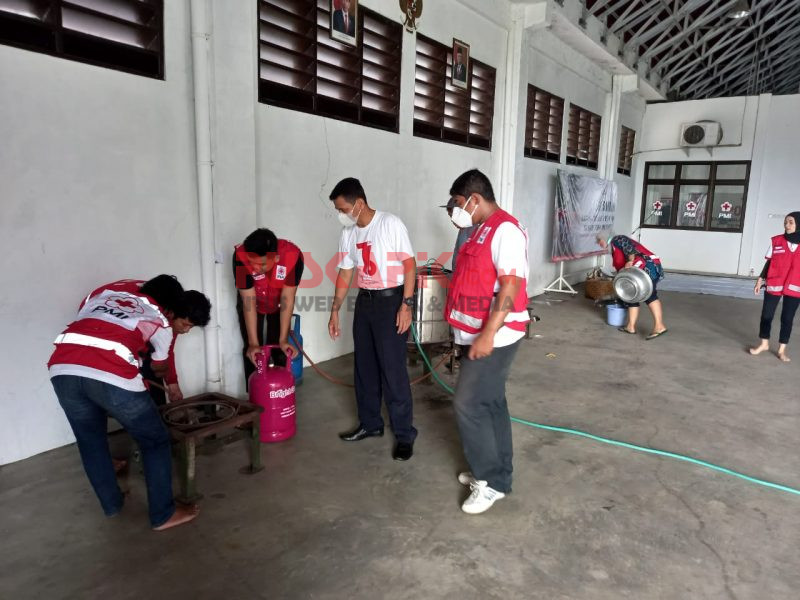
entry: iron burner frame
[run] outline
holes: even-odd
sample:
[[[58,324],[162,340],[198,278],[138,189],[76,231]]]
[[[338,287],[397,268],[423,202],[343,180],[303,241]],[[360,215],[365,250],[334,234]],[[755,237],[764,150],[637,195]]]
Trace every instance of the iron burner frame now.
[[[175,500],[185,504],[191,504],[202,498],[196,487],[196,452],[206,438],[234,429],[249,431],[250,464],[238,470],[244,474],[254,474],[264,469],[261,460],[260,424],[260,414],[264,411],[263,407],[246,402],[218,393],[204,393],[159,407],[159,411],[170,433],[172,440],[177,443],[180,484],[180,494]],[[183,405],[194,405],[198,403],[214,403],[235,407],[234,415],[224,420],[205,425],[198,423],[189,426],[168,421],[165,417],[167,412],[171,413]],[[231,438],[242,439],[234,433]]]

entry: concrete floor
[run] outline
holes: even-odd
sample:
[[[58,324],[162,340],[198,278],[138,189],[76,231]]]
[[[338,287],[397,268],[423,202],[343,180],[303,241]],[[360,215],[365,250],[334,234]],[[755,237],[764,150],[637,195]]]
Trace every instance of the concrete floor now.
[[[266,470],[250,478],[236,472],[247,461],[243,444],[198,459],[199,488],[205,495],[197,522],[162,534],[148,531],[142,476],[135,472],[126,480],[133,493],[122,515],[105,520],[85,479],[74,447],[64,448],[0,469],[0,598],[243,598],[513,598],[574,599],[797,598],[800,581],[797,556],[800,545],[800,497],[754,485],[701,467],[514,424],[515,492],[484,515],[468,517],[458,509],[466,491],[455,479],[464,465],[449,399],[435,387],[415,387],[416,424],[420,432],[413,459],[408,464],[391,461],[392,436],[344,444],[335,435],[355,424],[351,391],[330,386],[308,369],[298,399],[299,433],[292,441],[263,447]],[[800,488],[798,373],[800,349],[789,366],[772,356],[750,357],[744,347],[754,341],[760,305],[752,301],[675,293],[663,293],[669,334],[655,342],[623,335],[604,323],[602,313],[582,297],[536,307],[543,320],[535,329],[542,337],[524,342],[509,381],[509,403],[515,416],[687,454],[766,479]],[[351,356],[324,365],[339,376],[351,374]]]

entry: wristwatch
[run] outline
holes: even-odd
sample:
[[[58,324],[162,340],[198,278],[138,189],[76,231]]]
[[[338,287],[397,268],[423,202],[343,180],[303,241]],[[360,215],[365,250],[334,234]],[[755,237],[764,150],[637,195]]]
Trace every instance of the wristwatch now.
[[[409,307],[409,308],[413,308],[414,304],[414,297],[406,297],[408,298],[403,298],[402,303]]]

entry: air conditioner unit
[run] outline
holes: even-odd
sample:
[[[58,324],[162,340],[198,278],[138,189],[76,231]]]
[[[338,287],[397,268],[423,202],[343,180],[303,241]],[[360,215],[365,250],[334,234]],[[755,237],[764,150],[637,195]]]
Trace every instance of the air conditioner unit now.
[[[719,145],[723,135],[720,123],[711,121],[699,121],[694,123],[685,123],[681,125],[680,138],[680,146],[687,147],[707,147]]]

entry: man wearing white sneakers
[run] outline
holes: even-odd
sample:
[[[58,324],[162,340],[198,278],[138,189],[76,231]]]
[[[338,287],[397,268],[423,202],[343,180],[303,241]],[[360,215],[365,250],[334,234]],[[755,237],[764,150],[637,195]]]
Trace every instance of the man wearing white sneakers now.
[[[481,514],[511,491],[513,454],[510,417],[505,396],[505,386],[512,362],[529,321],[527,310],[528,246],[527,233],[516,219],[497,205],[489,178],[477,170],[471,170],[458,177],[449,191],[455,205],[451,219],[460,228],[476,225],[475,231],[460,251],[445,307],[445,318],[454,327],[455,341],[462,351],[461,367],[454,398],[454,406],[463,449],[470,471],[459,474],[458,481],[471,487],[471,493],[461,506],[467,514]]]

